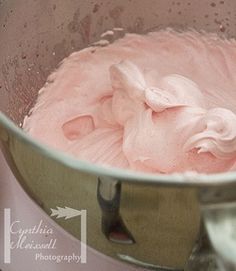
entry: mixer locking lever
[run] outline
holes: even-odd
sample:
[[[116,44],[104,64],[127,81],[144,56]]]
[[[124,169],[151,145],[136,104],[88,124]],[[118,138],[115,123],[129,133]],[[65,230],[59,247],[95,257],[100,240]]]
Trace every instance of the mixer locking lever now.
[[[97,193],[97,197],[100,207],[102,211],[102,231],[107,238],[109,240],[116,243],[125,244],[134,244],[135,241],[132,235],[125,225],[125,224],[120,214],[120,208],[121,188],[121,184],[119,181],[113,180],[106,178],[99,178],[98,182]]]

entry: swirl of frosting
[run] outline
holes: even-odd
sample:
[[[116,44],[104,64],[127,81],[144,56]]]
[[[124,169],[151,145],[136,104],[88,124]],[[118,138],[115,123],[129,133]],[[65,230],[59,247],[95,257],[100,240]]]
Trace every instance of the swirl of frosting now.
[[[236,66],[236,42],[221,40],[217,36],[189,31],[181,33],[167,30],[143,35],[130,34],[104,48],[88,48],[72,54],[69,58],[65,59],[56,72],[49,78],[49,82],[41,91],[37,102],[31,116],[24,121],[24,129],[43,142],[61,150],[68,152],[79,158],[106,165],[150,172],[172,173],[192,170],[198,172],[213,173],[236,169],[236,82],[235,78]]]
[[[189,138],[187,142],[185,143],[184,150],[188,151],[195,148],[198,149],[198,153],[204,153],[209,152],[219,159],[232,159],[236,157],[236,115],[232,111],[222,108],[215,108],[206,112],[198,126],[200,125],[205,128],[200,132],[196,134]],[[195,128],[198,129],[198,127]]]
[[[192,166],[186,162],[188,154],[186,153],[196,150],[193,160],[198,159],[198,155],[206,153],[212,154],[216,159],[225,160],[233,160],[236,156],[236,115],[229,110],[223,108],[205,109],[204,98],[200,89],[194,82],[182,76],[175,74],[165,76],[160,82],[159,87],[149,87],[146,82],[143,74],[136,65],[129,61],[122,61],[121,63],[114,65],[110,68],[112,85],[114,90],[112,110],[115,116],[124,127],[125,131],[123,146],[125,154],[133,168],[141,168],[150,171],[156,167],[165,172],[169,172],[174,171],[177,163],[192,170]],[[156,119],[153,119],[152,111],[157,113]],[[178,138],[182,138],[182,143],[177,144]],[[162,147],[166,142],[169,142],[169,146]],[[164,154],[166,157],[165,161],[161,158]],[[149,144],[143,144],[146,140]],[[157,153],[162,155],[158,158]],[[168,108],[168,113],[164,113]],[[201,160],[197,162],[201,165]]]
[[[203,103],[202,101],[204,100],[201,92],[198,86],[192,81],[182,76],[175,74],[166,76],[162,79],[160,83],[160,87],[152,87],[148,86],[146,82],[143,74],[136,65],[129,61],[126,60],[110,67],[110,75],[113,89],[122,92],[126,92],[129,98],[145,102],[153,111],[157,112],[161,112],[166,109],[171,108],[185,106],[199,106]]]

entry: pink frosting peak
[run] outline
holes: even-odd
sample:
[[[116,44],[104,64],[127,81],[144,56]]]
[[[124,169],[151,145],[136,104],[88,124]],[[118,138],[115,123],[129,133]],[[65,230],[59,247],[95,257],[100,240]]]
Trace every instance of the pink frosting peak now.
[[[209,152],[213,155],[219,159],[235,159],[236,155],[236,115],[229,110],[222,108],[215,108],[206,112],[200,122],[196,125],[196,129],[202,127],[201,132],[195,134],[185,143],[184,150],[188,151],[195,148],[198,149],[198,153],[205,153]]]
[[[223,40],[212,34],[201,34],[194,32],[177,33],[171,30],[167,30],[149,34],[145,36],[130,34],[115,43],[103,48],[96,48],[95,53],[89,48],[73,54],[67,58],[55,73],[51,75],[50,82],[40,92],[36,105],[32,112],[31,116],[26,118],[24,124],[24,129],[43,142],[70,153],[78,158],[101,164],[147,172],[171,173],[175,172],[194,171],[208,173],[215,173],[230,170],[234,166],[236,159],[236,81],[234,77],[236,70],[236,43]]]

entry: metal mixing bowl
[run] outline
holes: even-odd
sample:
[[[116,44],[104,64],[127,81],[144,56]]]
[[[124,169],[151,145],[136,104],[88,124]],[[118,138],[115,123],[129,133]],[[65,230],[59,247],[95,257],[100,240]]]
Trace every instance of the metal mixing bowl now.
[[[100,39],[100,35],[105,31],[117,27],[122,27],[128,32],[144,33],[152,30],[170,27],[181,30],[189,28],[214,32],[231,37],[236,37],[236,1],[232,0],[144,0],[101,0],[97,1],[83,0],[7,0],[0,0],[0,134],[2,149],[13,172],[26,191],[41,207],[46,213],[51,214],[50,208],[68,206],[78,210],[87,209],[88,245],[105,254],[137,265],[155,269],[161,267],[177,269],[188,269],[190,256],[199,236],[201,217],[204,221],[213,246],[226,265],[235,265],[236,253],[236,246],[230,231],[223,231],[234,225],[236,192],[236,172],[211,175],[157,175],[143,174],[114,169],[108,169],[78,160],[43,145],[35,141],[20,129],[23,119],[35,102],[38,90],[42,87],[47,77],[64,57]],[[80,220],[55,220],[68,232],[80,239]]]

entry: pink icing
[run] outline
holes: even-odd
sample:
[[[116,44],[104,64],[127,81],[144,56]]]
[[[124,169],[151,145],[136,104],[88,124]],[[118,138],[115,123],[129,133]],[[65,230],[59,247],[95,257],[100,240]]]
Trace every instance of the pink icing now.
[[[223,40],[212,34],[202,34],[191,31],[183,33],[177,33],[171,30],[166,30],[144,35],[128,34],[123,38],[108,46],[94,49],[90,48],[74,53],[64,60],[56,72],[50,75],[48,82],[40,91],[37,102],[30,116],[25,119],[24,128],[29,134],[43,142],[82,159],[101,164],[147,172],[173,173],[193,170],[198,172],[215,173],[233,169],[236,158],[236,41]]]

